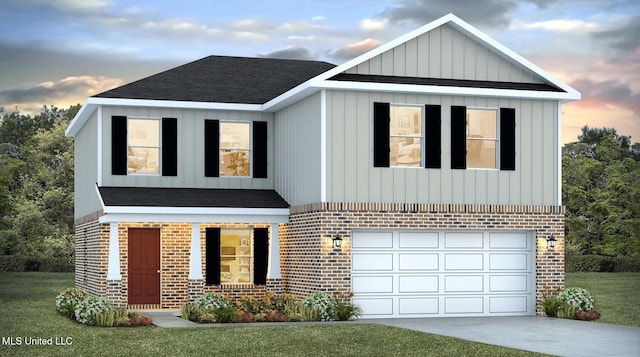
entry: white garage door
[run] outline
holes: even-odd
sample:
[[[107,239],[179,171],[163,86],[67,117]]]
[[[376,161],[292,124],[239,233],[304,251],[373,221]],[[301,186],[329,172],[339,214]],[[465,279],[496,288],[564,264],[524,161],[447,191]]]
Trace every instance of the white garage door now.
[[[533,233],[525,232],[437,231],[413,232],[387,232],[355,231],[352,237],[352,278],[353,302],[362,308],[362,318],[453,316],[488,316],[535,315],[535,246]]]

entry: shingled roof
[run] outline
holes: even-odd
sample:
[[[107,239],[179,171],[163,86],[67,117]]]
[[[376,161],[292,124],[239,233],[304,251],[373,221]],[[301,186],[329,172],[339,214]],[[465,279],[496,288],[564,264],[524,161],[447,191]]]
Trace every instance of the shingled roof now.
[[[260,58],[209,56],[93,96],[101,98],[113,98],[159,100],[205,102],[254,104],[263,104],[302,83],[336,66],[326,62]]]

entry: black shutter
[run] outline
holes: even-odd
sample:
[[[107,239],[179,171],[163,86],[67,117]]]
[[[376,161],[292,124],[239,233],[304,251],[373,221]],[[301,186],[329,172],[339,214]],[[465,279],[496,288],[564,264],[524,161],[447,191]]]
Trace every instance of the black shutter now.
[[[261,122],[257,121],[253,123],[253,178],[267,178],[267,162],[268,158],[267,151],[267,122]]]
[[[253,233],[254,233],[254,277],[254,285],[266,285],[267,272],[268,264],[268,228],[255,228]]]
[[[177,118],[162,118],[162,176],[177,176]]]
[[[220,285],[220,228],[206,228],[206,252],[205,250],[206,258],[206,274],[205,281],[206,285]]]
[[[204,132],[205,138],[205,177],[219,177],[219,120],[205,120],[205,128]]]
[[[374,151],[374,167],[389,167],[390,159],[390,155],[389,151],[390,147],[390,103],[380,103],[376,102],[374,105],[374,110],[373,114],[374,118],[373,139]]]
[[[440,105],[425,105],[425,122],[426,120],[425,129],[426,133],[425,154],[425,168],[441,168],[441,109]]]
[[[451,169],[466,169],[466,107],[462,106],[451,106]]]
[[[127,116],[112,116],[112,153],[111,157],[112,163],[112,175],[127,175]]]
[[[516,164],[516,146],[515,139],[516,135],[515,126],[515,109],[511,108],[500,108],[500,170],[509,170],[514,171]]]

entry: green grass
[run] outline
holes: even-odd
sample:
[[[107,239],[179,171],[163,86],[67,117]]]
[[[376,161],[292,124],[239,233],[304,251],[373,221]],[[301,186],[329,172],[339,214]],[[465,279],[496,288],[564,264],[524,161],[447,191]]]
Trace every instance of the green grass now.
[[[572,273],[567,273],[565,283],[566,287],[578,287],[583,288],[591,292],[595,298],[595,309],[601,313],[601,317],[598,322],[632,326],[640,326],[640,273],[605,273],[576,272]]]
[[[12,346],[0,345],[0,356],[125,356],[129,355],[238,356],[314,356],[318,355],[361,356],[532,356],[539,354],[436,335],[372,324],[325,324],[266,326],[249,326],[237,324],[222,327],[166,329],[157,327],[131,328],[101,328],[84,326],[63,317],[55,312],[55,296],[73,284],[73,275],[65,273],[0,273],[0,337],[63,338],[72,337],[72,344],[63,346]]]

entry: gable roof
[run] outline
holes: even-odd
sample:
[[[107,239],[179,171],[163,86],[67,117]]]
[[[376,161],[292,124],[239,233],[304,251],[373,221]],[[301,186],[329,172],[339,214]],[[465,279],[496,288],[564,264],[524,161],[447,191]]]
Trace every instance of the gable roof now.
[[[209,56],[171,69],[96,95],[93,97],[104,98],[139,99],[202,102],[262,104],[308,80],[336,66],[327,62],[277,59],[218,56]]]

